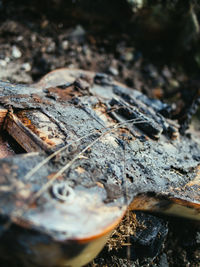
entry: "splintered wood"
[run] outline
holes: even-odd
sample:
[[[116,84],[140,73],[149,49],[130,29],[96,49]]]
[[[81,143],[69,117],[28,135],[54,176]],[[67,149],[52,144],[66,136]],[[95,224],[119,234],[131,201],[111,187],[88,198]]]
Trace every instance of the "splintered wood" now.
[[[0,159],[0,187],[13,189],[6,192],[0,190],[0,214],[8,219],[12,223],[18,226],[19,234],[10,236],[5,235],[5,244],[18,241],[26,227],[27,243],[22,249],[24,255],[23,260],[28,267],[30,256],[26,251],[37,253],[38,257],[31,260],[33,264],[43,264],[43,256],[47,257],[50,245],[56,251],[54,258],[47,262],[46,266],[82,266],[96,256],[105,243],[108,236],[120,221],[128,207],[134,210],[145,210],[181,216],[192,219],[200,220],[200,181],[199,177],[200,159],[200,146],[192,137],[179,135],[179,124],[166,118],[170,112],[170,106],[159,101],[150,99],[141,93],[115,82],[111,78],[104,74],[75,70],[61,69],[48,74],[38,83],[30,86],[13,85],[6,83],[0,82],[0,124],[17,142],[28,153]],[[25,194],[21,195],[19,187],[24,189]],[[44,245],[45,250],[40,250],[40,244]],[[37,240],[33,237],[37,232]],[[21,187],[16,185],[20,181]]]
[[[4,132],[3,134],[3,126],[5,119],[6,116],[8,112],[7,109],[3,108],[0,104],[0,158],[4,158],[15,154],[13,150],[9,144],[7,138],[6,140],[6,136]]]
[[[1,129],[4,122],[4,118],[5,119],[7,113],[7,109],[3,108],[0,104],[0,129]]]
[[[13,114],[9,114],[6,119],[4,127],[8,132],[27,152],[42,151],[48,151],[53,147],[59,145],[63,143],[66,137],[62,133],[57,125],[50,120],[48,116],[39,111],[24,110]]]

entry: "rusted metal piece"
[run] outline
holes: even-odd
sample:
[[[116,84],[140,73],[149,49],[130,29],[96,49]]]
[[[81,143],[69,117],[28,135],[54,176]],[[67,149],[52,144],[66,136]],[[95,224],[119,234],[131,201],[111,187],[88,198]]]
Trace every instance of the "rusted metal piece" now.
[[[13,224],[9,229],[13,235],[18,228],[21,232],[14,237],[16,242],[20,243],[25,227],[30,240],[26,245],[20,245],[23,252],[23,260],[25,265],[36,264],[52,266],[80,266],[91,260],[102,247],[113,228],[118,224],[130,204],[130,209],[172,213],[176,215],[176,209],[183,206],[183,212],[179,215],[193,219],[200,220],[200,180],[199,176],[200,156],[200,145],[190,137],[184,136],[179,136],[179,126],[162,115],[167,106],[158,100],[150,100],[141,93],[128,88],[114,81],[104,74],[99,74],[78,70],[61,69],[46,75],[39,83],[29,86],[11,85],[7,83],[0,82],[0,103],[7,111],[3,126],[27,152],[35,152],[6,158],[0,160],[0,199],[1,217],[10,219]],[[54,260],[46,262],[42,258],[49,256],[48,247],[53,242],[55,252]],[[34,254],[39,256],[32,260],[26,253],[25,248],[29,249]],[[4,245],[9,242],[6,232],[2,233]],[[37,240],[33,238],[33,230],[37,235]],[[42,245],[43,250],[39,249]]]

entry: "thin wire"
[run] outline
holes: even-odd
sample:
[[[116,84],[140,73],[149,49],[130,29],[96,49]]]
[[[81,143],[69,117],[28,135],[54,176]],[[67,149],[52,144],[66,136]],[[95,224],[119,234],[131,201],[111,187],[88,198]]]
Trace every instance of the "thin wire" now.
[[[103,130],[111,128],[112,127],[103,127],[103,128],[96,130],[95,130],[88,134],[83,136],[72,142],[64,146],[53,153],[46,158],[40,163],[38,164],[31,170],[26,174],[24,178],[27,179],[31,178],[33,174],[35,174],[40,168],[57,155],[66,149],[71,145],[80,141],[83,139],[88,137]],[[144,122],[146,121],[138,121],[138,119],[133,119],[128,121],[124,122],[125,123],[136,122],[133,124]],[[123,124],[122,123],[118,123],[121,124]]]
[[[126,143],[124,143],[123,148],[124,153],[123,154],[124,160],[123,177],[123,181],[125,189],[125,196],[124,198],[126,206],[128,203],[128,187],[126,181],[126,174],[125,176],[126,170]],[[128,230],[127,243],[130,244],[130,213],[128,208],[126,214],[128,225]],[[129,262],[130,260],[131,253],[130,249],[130,246],[127,246],[127,258]]]
[[[38,192],[34,195],[33,200],[33,201],[35,200],[50,187],[57,178],[64,172],[71,167],[74,162],[85,152],[94,145],[103,137],[107,134],[117,129],[122,126],[122,125],[126,123],[129,123],[134,119],[130,120],[128,121],[130,122],[125,121],[127,122],[120,123],[114,126],[109,130],[108,130],[97,138],[92,142],[89,144],[79,153],[68,163],[55,174]],[[134,123],[140,123],[144,121],[142,121],[138,121]]]
[[[70,168],[73,163],[85,152],[101,139],[103,137],[107,134],[119,128],[128,123],[134,122],[134,124],[140,123],[144,123],[147,122],[143,120],[139,121],[138,119],[132,119],[121,123],[119,123],[111,127],[103,128],[104,129],[109,129],[104,133],[102,134],[92,142],[88,145],[77,155],[68,163],[62,168],[52,177],[50,181],[45,184],[37,193],[35,193],[28,203],[20,210],[16,211],[15,216],[19,218],[20,217],[26,212],[30,205],[40,197],[53,183],[63,172]],[[69,144],[55,152],[46,159],[38,165],[43,166],[40,164],[44,164],[43,165],[47,162],[48,162],[49,158],[54,156],[58,154],[61,150],[62,149],[64,150],[66,147],[70,145],[71,144]],[[7,223],[5,228],[8,229],[12,223],[12,221],[11,221]],[[36,170],[36,167],[33,169]],[[88,136],[90,135],[89,133]],[[32,176],[27,176],[30,177]]]

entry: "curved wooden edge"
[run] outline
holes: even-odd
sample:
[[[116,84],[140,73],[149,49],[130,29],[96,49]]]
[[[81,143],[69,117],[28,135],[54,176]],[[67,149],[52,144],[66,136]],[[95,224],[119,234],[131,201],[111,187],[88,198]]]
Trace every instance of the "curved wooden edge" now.
[[[188,219],[200,221],[200,203],[192,202],[179,198],[161,195],[157,196],[151,196],[147,194],[142,194],[137,196],[129,206],[130,210],[137,211],[135,210],[146,211],[156,213],[161,213],[166,215],[182,217]]]
[[[52,71],[51,71],[44,76],[37,82],[31,85],[31,86],[43,89],[47,88],[52,86],[52,87],[56,86],[61,85],[67,82],[69,83],[71,82],[72,84],[75,80],[75,79],[79,78],[79,75],[86,75],[90,77],[93,80],[97,72],[95,72],[87,70],[77,69],[63,68],[59,68]],[[115,84],[126,88],[130,88],[129,87],[113,79],[113,84]],[[60,76],[59,79],[56,77]]]
[[[128,209],[124,209],[122,212],[121,216],[120,216],[110,224],[108,225],[104,228],[100,232],[95,235],[87,236],[89,237],[79,238],[72,238],[65,240],[60,241],[62,242],[70,241],[75,241],[81,244],[90,242],[91,241],[95,239],[97,239],[109,234],[111,232],[116,228],[124,216],[127,210]],[[13,224],[14,223],[19,226],[28,229],[33,229],[33,226],[31,222],[27,220],[21,218],[16,216],[11,216],[11,220]]]
[[[91,71],[84,70],[78,69],[60,68],[57,69],[52,71],[48,73],[44,76],[37,82],[31,85],[38,88],[46,89],[44,88],[52,87],[56,86],[61,85],[67,82],[70,83],[70,82],[72,83],[80,76],[78,75],[84,74],[90,76],[92,80],[93,79],[96,73]]]
[[[90,236],[86,238],[81,239],[77,239],[78,242],[81,243],[86,243],[92,240],[96,239],[101,238],[101,237],[106,235],[113,231],[118,225],[123,218],[127,210],[128,209],[126,209],[121,216],[116,219],[113,223],[109,225],[105,228],[104,228],[102,232],[97,234],[97,235]]]
[[[103,248],[112,232],[121,220],[124,215],[125,209],[123,214],[107,227],[100,233],[96,235],[91,236],[87,238],[80,239],[76,239],[64,240],[60,242],[40,244],[40,242],[32,246],[32,242],[26,244],[28,249],[40,256],[36,258],[37,265],[43,264],[42,262],[43,258],[47,258],[46,266],[53,266],[51,261],[55,262],[55,266],[64,266],[79,267],[84,266],[97,256]],[[25,222],[14,220],[17,224],[29,229],[31,228],[31,224],[25,224]],[[54,252],[53,257],[49,259],[48,254],[52,248]],[[71,252],[73,252],[71,256]]]

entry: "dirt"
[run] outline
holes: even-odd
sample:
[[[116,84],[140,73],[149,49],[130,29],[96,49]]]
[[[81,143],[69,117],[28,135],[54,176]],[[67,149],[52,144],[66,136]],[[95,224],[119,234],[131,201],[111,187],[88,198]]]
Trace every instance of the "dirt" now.
[[[6,0],[8,1],[0,1],[0,79],[6,81],[29,84],[37,81],[48,72],[57,68],[68,67],[107,73],[114,77],[115,79],[152,97],[172,102],[177,113],[184,104],[180,87],[189,80],[188,74],[175,68],[175,66],[167,61],[154,59],[148,55],[143,47],[139,47],[134,34],[130,34],[134,29],[130,30],[130,12],[126,6],[121,4],[124,1],[117,1],[116,7],[121,5],[122,9],[117,10],[114,16],[111,11],[104,15],[93,12],[90,9],[86,12],[82,12],[86,7],[79,6],[77,1],[69,1],[68,5],[61,1],[29,1],[28,5],[25,1]],[[127,234],[122,225],[127,225],[127,221],[122,223],[115,235],[116,239],[112,237],[102,252],[89,266],[163,266],[191,266],[196,267],[200,265],[200,233],[199,226],[195,223],[181,219],[169,218],[163,218],[168,224],[169,233],[157,258],[131,261],[128,257],[122,256],[119,249],[124,243],[128,243],[128,237],[124,238]],[[137,223],[133,215],[131,219],[132,229],[127,232],[133,234]],[[115,5],[115,0],[108,5]],[[121,10],[122,18],[118,16]]]
[[[131,230],[128,226],[125,231],[122,225],[127,225],[127,216],[121,223],[119,227],[108,242],[107,245],[97,258],[92,263],[87,266],[92,267],[100,266],[104,267],[117,266],[145,267],[149,266],[154,267],[181,266],[191,266],[195,267],[199,266],[200,258],[199,233],[199,229],[198,225],[193,222],[185,220],[178,218],[172,218],[168,217],[166,218],[160,217],[167,223],[168,231],[167,237],[161,247],[157,256],[153,258],[145,256],[141,258],[132,260],[129,254],[131,250],[131,246],[129,246],[130,239],[127,236],[127,232],[131,236],[132,233],[133,237],[136,231],[145,229],[145,224],[140,223],[139,224],[132,215],[129,221],[129,224],[131,220]],[[146,251],[140,253],[146,254]]]

